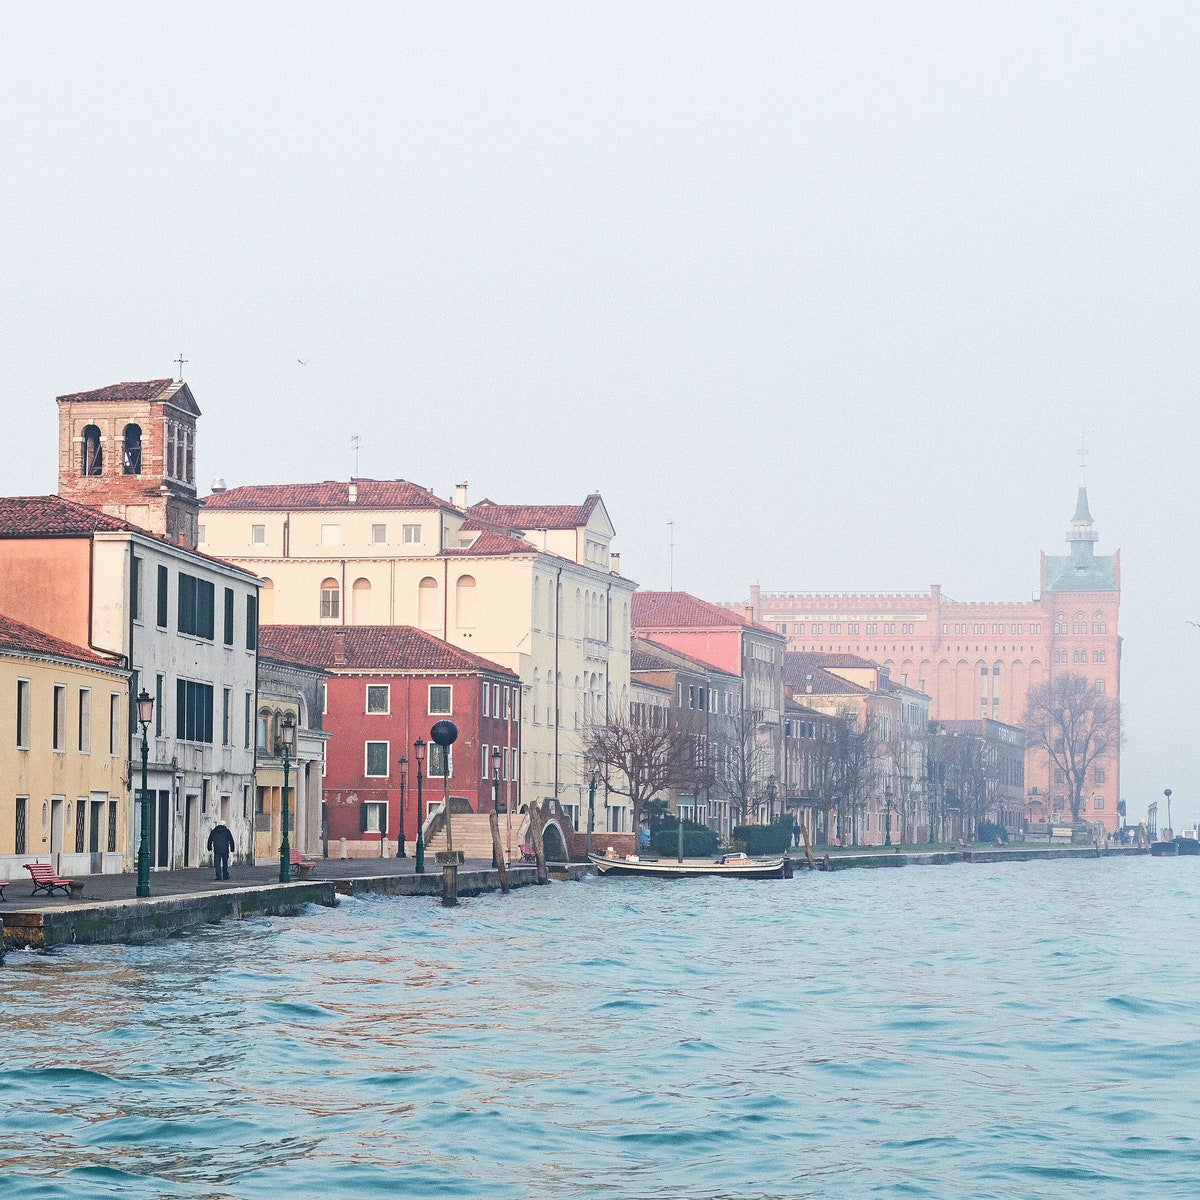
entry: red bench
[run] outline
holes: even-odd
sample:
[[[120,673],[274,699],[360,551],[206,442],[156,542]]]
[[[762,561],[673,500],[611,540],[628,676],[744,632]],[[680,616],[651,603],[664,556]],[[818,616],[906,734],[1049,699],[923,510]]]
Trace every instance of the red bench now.
[[[301,881],[307,878],[311,872],[317,865],[316,861],[304,859],[300,851],[294,848],[290,850],[289,863],[291,869],[298,872]]]
[[[30,894],[36,896],[40,891],[44,891],[52,897],[56,889],[61,889],[65,895],[70,895],[71,881],[57,876],[53,868],[48,864],[28,863],[23,865],[25,869],[29,871],[34,884],[34,891]]]
[[[5,901],[4,891],[5,889],[11,881],[4,879],[0,879],[0,901]]]

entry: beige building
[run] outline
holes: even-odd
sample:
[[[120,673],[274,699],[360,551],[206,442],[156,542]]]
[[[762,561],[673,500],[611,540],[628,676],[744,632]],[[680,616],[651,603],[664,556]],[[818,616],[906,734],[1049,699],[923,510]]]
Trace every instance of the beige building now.
[[[263,624],[409,624],[517,672],[521,680],[521,803],[555,797],[577,820],[586,802],[587,777],[582,765],[582,736],[587,724],[629,704],[630,601],[635,585],[621,576],[610,546],[615,531],[598,493],[577,505],[499,505],[487,500],[468,507],[465,484],[458,486],[453,504],[407,481],[356,480],[318,484],[249,486],[215,492],[205,500],[199,523],[200,548],[263,577],[261,608]]]
[[[5,781],[0,796],[0,879],[26,878],[25,862],[49,862],[59,872],[66,875],[121,871],[127,851],[126,720],[130,673],[100,655],[0,615],[0,730],[0,775]]]

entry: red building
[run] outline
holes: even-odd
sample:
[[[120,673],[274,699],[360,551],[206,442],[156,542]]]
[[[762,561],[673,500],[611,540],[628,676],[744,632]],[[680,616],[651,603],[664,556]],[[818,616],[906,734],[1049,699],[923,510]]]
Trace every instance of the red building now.
[[[406,841],[414,840],[417,827],[416,740],[425,741],[425,804],[441,802],[447,774],[452,799],[462,798],[477,812],[492,811],[493,751],[499,750],[499,810],[516,797],[516,765],[519,760],[520,686],[516,673],[410,626],[261,626],[260,653],[320,667],[331,674],[325,685],[323,728],[328,735],[324,779],[325,834],[331,844],[345,838],[350,856],[380,854],[382,839],[396,840],[401,829],[400,802],[404,796],[403,830]],[[449,719],[459,728],[448,762],[429,736],[433,723]]]

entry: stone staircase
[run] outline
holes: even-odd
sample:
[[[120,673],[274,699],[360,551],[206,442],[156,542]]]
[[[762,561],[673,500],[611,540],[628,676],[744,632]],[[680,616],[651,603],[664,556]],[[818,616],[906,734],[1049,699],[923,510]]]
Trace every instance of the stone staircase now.
[[[455,849],[463,851],[467,860],[481,859],[490,863],[493,851],[488,814],[453,812],[452,823]],[[444,825],[431,836],[426,848],[426,854],[431,860],[433,855],[446,849],[446,837]],[[504,818],[501,814],[501,837],[503,845],[504,831]],[[519,857],[519,850],[514,843],[514,857]]]

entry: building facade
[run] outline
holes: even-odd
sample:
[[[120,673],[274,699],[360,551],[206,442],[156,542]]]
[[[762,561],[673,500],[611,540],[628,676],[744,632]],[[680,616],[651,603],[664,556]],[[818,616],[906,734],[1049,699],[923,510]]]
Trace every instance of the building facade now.
[[[519,786],[522,802],[552,797],[577,815],[585,801],[588,775],[583,762],[583,736],[589,724],[627,707],[629,700],[629,612],[634,583],[621,577],[609,547],[614,531],[600,496],[594,494],[578,505],[500,505],[487,500],[468,507],[465,484],[458,487],[453,505],[407,481],[354,480],[321,484],[244,487],[215,493],[205,500],[200,522],[203,547],[263,577],[264,623],[349,627],[367,624],[410,626],[515,672],[521,680]]]
[[[439,807],[447,780],[452,799],[461,798],[475,812],[492,812],[494,750],[499,750],[500,781],[495,798],[503,812],[518,801],[521,688],[516,673],[406,626],[276,626],[262,627],[263,649],[274,658],[308,662],[325,671],[322,726],[328,737],[323,785],[325,838],[330,856],[368,857],[397,852],[401,828],[410,854],[417,830],[416,739],[424,741],[424,801]],[[447,757],[431,741],[431,725],[444,718],[458,726],[458,737]]]
[[[0,879],[25,878],[25,862],[49,862],[60,874],[105,873],[122,871],[128,849],[129,821],[127,722],[130,673],[111,659],[4,616],[0,616],[0,726],[6,733],[0,741],[0,775],[5,780],[0,796]]]
[[[926,593],[770,593],[751,588],[750,607],[755,619],[786,637],[789,650],[822,653],[852,653],[887,667],[893,681],[930,696],[930,718],[937,721],[990,719],[1023,729],[1029,689],[1066,673],[1082,674],[1119,704],[1121,640],[1119,635],[1120,553],[1105,557],[1095,554],[1096,534],[1085,488],[1080,488],[1067,539],[1068,554],[1041,557],[1039,594],[1031,601],[983,603],[950,600],[936,584]],[[1115,831],[1120,790],[1119,738],[1089,773],[1086,817]],[[1035,786],[1061,812],[1066,791],[1044,754],[1028,749],[1024,773],[1027,789]]]

